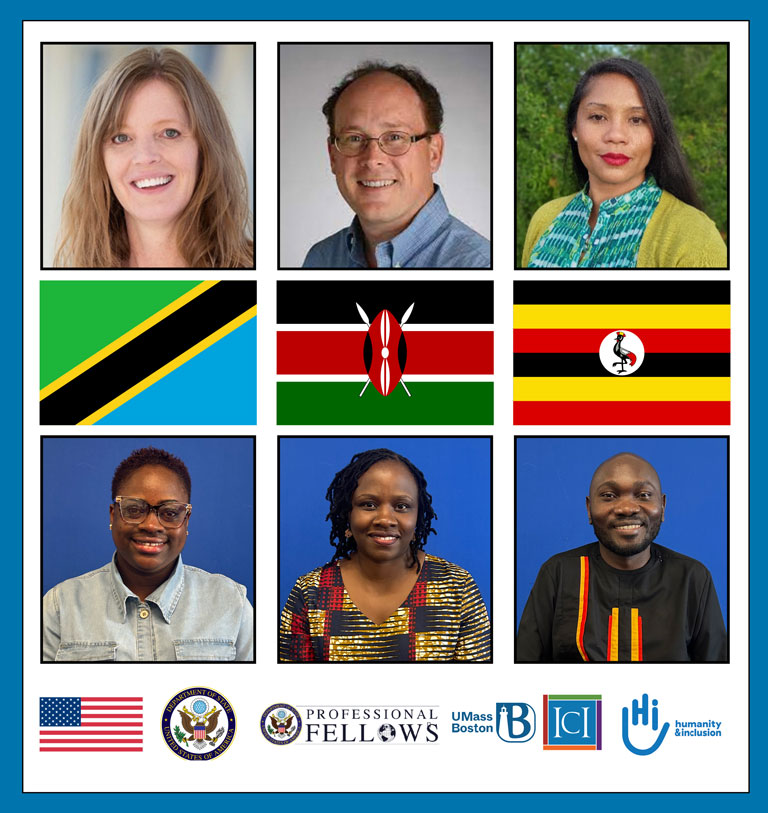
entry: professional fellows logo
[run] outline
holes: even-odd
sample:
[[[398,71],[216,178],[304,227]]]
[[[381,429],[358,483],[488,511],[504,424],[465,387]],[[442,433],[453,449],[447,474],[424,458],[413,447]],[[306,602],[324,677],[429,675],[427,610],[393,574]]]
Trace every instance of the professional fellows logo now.
[[[543,750],[602,750],[602,695],[553,695],[543,695]]]
[[[631,753],[641,756],[649,755],[655,752],[661,745],[670,727],[669,723],[665,722],[659,732],[659,719],[658,700],[654,698],[649,706],[648,694],[643,693],[641,701],[633,700],[631,706],[631,724],[630,720],[630,708],[625,706],[622,710],[622,737],[624,745]]]
[[[437,742],[439,735],[439,708],[434,706],[313,706],[304,709],[306,735],[304,740],[308,743],[336,744],[355,743],[386,747],[392,743],[403,745],[415,743],[428,744]]]
[[[228,700],[218,692],[212,689],[199,687],[182,690],[170,700],[163,711],[162,722],[163,736],[169,748],[181,758],[196,761],[205,761],[217,758],[228,748],[234,738],[236,725],[234,710]]]
[[[624,376],[637,372],[643,362],[645,354],[643,343],[635,333],[627,330],[615,330],[606,335],[600,344],[599,353],[600,360],[604,368],[613,375]]]
[[[297,709],[288,704],[278,703],[270,706],[262,713],[260,725],[262,733],[267,740],[276,745],[284,745],[292,743],[298,738],[302,728],[302,719]]]

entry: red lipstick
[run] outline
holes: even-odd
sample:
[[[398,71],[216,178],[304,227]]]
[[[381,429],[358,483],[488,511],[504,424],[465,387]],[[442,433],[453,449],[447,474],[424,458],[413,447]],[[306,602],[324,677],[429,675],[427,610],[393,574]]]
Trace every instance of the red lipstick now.
[[[612,166],[620,166],[626,164],[630,159],[629,157],[623,154],[613,153],[607,153],[600,156],[605,162]]]

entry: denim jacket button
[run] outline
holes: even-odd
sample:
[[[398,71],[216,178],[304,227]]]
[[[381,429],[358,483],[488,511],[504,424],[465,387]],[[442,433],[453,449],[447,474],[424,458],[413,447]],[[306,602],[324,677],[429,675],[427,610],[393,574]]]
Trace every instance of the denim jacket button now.
[[[145,619],[149,616],[149,612],[146,608],[142,608],[139,612],[139,614],[140,618]]]

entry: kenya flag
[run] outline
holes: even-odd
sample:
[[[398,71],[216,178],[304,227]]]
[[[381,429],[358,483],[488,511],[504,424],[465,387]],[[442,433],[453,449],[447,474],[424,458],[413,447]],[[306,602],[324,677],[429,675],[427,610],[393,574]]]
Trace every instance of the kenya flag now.
[[[725,425],[730,423],[730,284],[726,281],[606,281],[514,282],[514,423],[529,425]]]
[[[277,283],[277,423],[350,425],[493,424],[493,283],[489,281],[341,281],[303,282],[285,281]]]

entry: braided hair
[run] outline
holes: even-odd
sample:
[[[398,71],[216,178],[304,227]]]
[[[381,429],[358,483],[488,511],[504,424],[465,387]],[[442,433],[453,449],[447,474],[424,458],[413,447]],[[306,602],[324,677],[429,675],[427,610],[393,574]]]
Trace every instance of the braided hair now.
[[[349,526],[349,515],[352,509],[352,496],[357,487],[360,477],[375,464],[387,460],[393,460],[403,464],[410,472],[416,481],[418,489],[418,516],[413,538],[410,542],[412,561],[409,567],[416,566],[418,572],[421,566],[418,560],[417,552],[423,549],[430,534],[437,533],[430,523],[438,517],[432,507],[432,497],[427,490],[427,483],[423,474],[410,460],[388,449],[380,448],[355,454],[348,465],[337,472],[327,490],[326,497],[330,504],[330,510],[325,520],[331,520],[330,545],[336,549],[330,563],[342,558],[347,559],[357,548],[354,538],[345,536]]]

